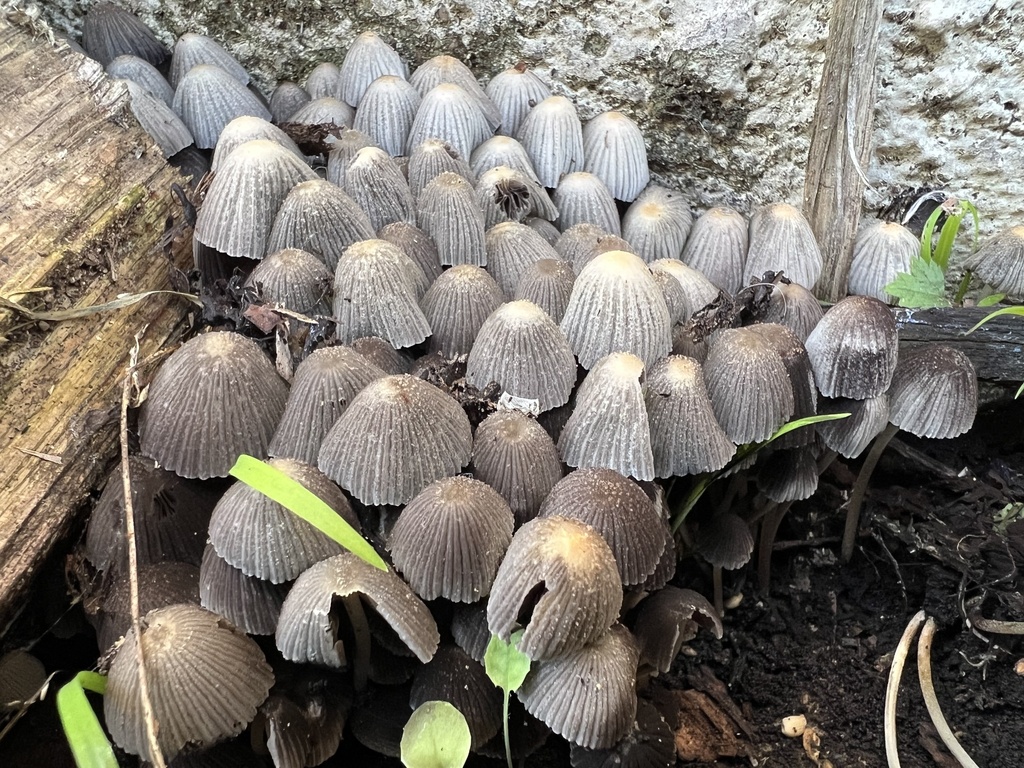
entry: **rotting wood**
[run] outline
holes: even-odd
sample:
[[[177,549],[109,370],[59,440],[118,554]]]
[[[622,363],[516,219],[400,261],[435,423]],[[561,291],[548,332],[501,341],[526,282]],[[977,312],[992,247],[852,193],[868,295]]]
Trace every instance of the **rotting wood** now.
[[[50,310],[90,306],[115,299],[120,294],[170,288],[170,268],[190,265],[187,244],[176,246],[169,259],[158,246],[168,218],[178,214],[169,186],[180,179],[129,113],[124,87],[107,79],[100,66],[65,48],[57,49],[0,18],[0,100],[5,110],[0,133],[0,295],[35,309]],[[115,455],[119,382],[135,335],[140,333],[140,359],[152,354],[173,336],[189,306],[178,297],[153,296],[131,307],[59,323],[38,323],[8,309],[0,309],[0,635],[24,606],[33,577],[55,545],[71,532],[78,511]],[[60,464],[38,458],[38,453],[60,457]]]
[[[852,247],[861,213],[873,132],[876,82],[876,63],[879,31],[883,4],[881,0],[836,0],[831,13],[825,58],[811,133],[804,190],[804,210],[822,250],[823,270],[815,290],[820,299],[834,302],[845,296],[852,255]]]

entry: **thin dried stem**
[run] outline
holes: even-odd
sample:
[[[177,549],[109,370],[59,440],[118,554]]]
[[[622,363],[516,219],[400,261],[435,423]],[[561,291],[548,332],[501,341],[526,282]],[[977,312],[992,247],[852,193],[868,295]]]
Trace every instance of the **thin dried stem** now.
[[[904,632],[894,653],[887,684],[884,707],[884,739],[886,756],[888,768],[900,768],[901,764],[899,760],[896,727],[896,714],[897,698],[903,669],[913,640],[926,617],[925,612],[921,609],[910,621]]]

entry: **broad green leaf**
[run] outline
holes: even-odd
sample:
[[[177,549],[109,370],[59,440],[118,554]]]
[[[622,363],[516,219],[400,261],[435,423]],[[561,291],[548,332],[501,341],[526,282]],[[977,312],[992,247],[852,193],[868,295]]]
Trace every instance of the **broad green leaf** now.
[[[57,709],[64,733],[78,768],[118,768],[117,760],[92,707],[85,694],[86,689],[101,695],[105,693],[107,678],[97,673],[82,671],[59,689],[56,698]]]
[[[319,530],[342,546],[368,563],[384,571],[388,570],[387,565],[368,542],[324,501],[295,480],[274,467],[251,456],[242,454],[230,471],[230,475],[267,496]]]
[[[404,728],[400,746],[402,763],[408,768],[462,768],[468,758],[471,744],[471,734],[465,718],[457,708],[445,701],[429,701],[420,705],[413,713]]]
[[[1010,306],[998,310],[991,313],[981,320],[964,334],[968,335],[979,329],[984,324],[998,317],[1010,315],[1024,316],[1024,306]]]
[[[919,256],[911,260],[910,273],[901,273],[883,289],[889,294],[899,299],[899,305],[903,307],[918,308],[947,307],[951,304],[945,296],[945,279],[943,271],[934,261],[928,261]]]
[[[519,630],[511,635],[510,643],[505,643],[496,635],[492,636],[485,652],[484,661],[486,673],[492,682],[508,694],[518,689],[523,683],[530,669],[530,658],[520,651],[517,646],[524,630]]]
[[[994,293],[980,299],[977,303],[977,307],[987,307],[996,305],[1006,297],[1006,294],[1002,293]]]

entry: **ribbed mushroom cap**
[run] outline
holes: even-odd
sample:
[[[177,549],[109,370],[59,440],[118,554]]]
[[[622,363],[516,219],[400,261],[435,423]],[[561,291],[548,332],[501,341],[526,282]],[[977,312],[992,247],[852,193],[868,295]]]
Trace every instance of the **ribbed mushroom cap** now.
[[[797,283],[783,283],[773,286],[770,306],[765,318],[766,322],[778,323],[791,329],[805,344],[812,331],[824,316],[824,312],[816,297],[807,289]]]
[[[270,140],[253,140],[240,145],[228,155],[209,188],[195,227],[195,239],[205,245],[237,258],[262,259],[266,253],[275,219],[289,192],[298,183],[316,178],[315,173],[289,150]]]
[[[251,635],[274,635],[281,608],[290,585],[277,584],[247,575],[218,556],[212,545],[207,545],[200,571],[199,591],[202,607],[224,617],[235,626]]]
[[[621,234],[619,214],[613,197],[599,177],[590,173],[577,171],[565,175],[561,178],[555,191],[553,201],[559,211],[558,228],[564,231],[579,223],[591,223],[610,233],[617,235]]]
[[[406,222],[394,222],[382,228],[378,233],[378,237],[397,246],[420,267],[431,285],[442,273],[442,266],[437,252],[437,248],[430,236],[422,230]]]
[[[354,243],[374,238],[374,229],[365,211],[341,187],[321,179],[312,179],[295,185],[288,194],[277,213],[268,243],[268,252],[272,253],[285,248],[298,248],[318,256],[333,273],[343,252]]]
[[[835,304],[815,327],[805,342],[818,388],[824,396],[863,399],[877,396],[889,388],[897,362],[898,336],[894,317],[887,305],[877,299],[852,295]]]
[[[485,244],[484,216],[476,200],[472,184],[462,176],[451,172],[443,172],[428,183],[417,198],[419,224],[435,243],[441,264],[446,265],[459,265],[466,264],[482,266],[488,262]]]
[[[208,745],[240,733],[254,717],[258,706],[267,696],[273,681],[273,673],[256,643],[220,617],[197,606],[175,605],[150,612],[144,617],[142,633],[153,713],[159,725],[157,740],[164,758],[170,760],[188,744]],[[138,682],[137,637],[130,631],[111,665],[104,702],[105,723],[114,741],[127,752],[151,761],[144,723]]]
[[[262,493],[243,483],[236,483],[227,490],[214,510],[210,523],[209,539],[219,556],[246,575],[278,584],[293,580],[314,563],[340,553],[342,548],[326,535]],[[272,459],[269,464],[311,491],[354,528],[359,531],[360,523],[340,489],[315,467],[292,459]]]
[[[436,279],[421,300],[421,307],[433,331],[429,344],[431,351],[437,351],[449,358],[469,353],[483,322],[504,302],[501,289],[491,276],[482,268],[470,265],[452,267]]]
[[[166,359],[154,378],[140,416],[139,429],[142,453],[181,476],[203,479],[226,476],[240,454],[264,457],[285,405],[289,388],[256,344],[237,333],[214,332],[201,335],[187,342]]]
[[[373,81],[365,91],[356,111],[353,127],[369,136],[375,143],[394,157],[404,155],[409,135],[420,101],[419,93],[403,78],[392,75],[384,75]]]
[[[529,521],[517,531],[499,568],[488,601],[487,617],[489,630],[506,641],[515,629],[525,624],[525,630],[518,647],[533,660],[555,658],[587,645],[599,638],[616,619],[622,602],[621,582],[613,553],[604,539],[596,530],[576,520],[558,517],[544,517]]]
[[[641,480],[653,480],[655,475],[650,431],[641,382],[644,366],[640,358],[628,353],[613,353],[597,361],[578,389],[575,408],[559,435],[558,446],[564,462],[572,467],[604,467]]]
[[[507,135],[496,135],[479,145],[474,151],[470,158],[471,171],[478,177],[482,176],[487,171],[500,166],[505,166],[526,175],[539,185],[539,180],[536,176],[531,160],[522,145],[516,140]]]
[[[540,661],[533,665],[518,695],[526,710],[544,722],[555,732],[574,744],[593,749],[610,747],[626,735],[634,721],[637,707],[636,687],[636,671],[639,658],[639,649],[633,636],[622,625],[616,625],[591,644],[554,659]]]
[[[397,52],[376,33],[371,31],[366,31],[357,36],[348,50],[342,64],[340,74],[341,84],[340,97],[354,108],[361,105],[366,92],[375,81],[384,76],[393,76],[404,80],[408,74],[407,67]]]
[[[786,277],[810,290],[815,286],[822,269],[822,255],[808,221],[798,209],[786,203],[775,203],[758,209],[751,218],[745,272],[749,276],[759,277],[766,271],[784,272]]]
[[[720,511],[700,523],[694,538],[694,547],[704,558],[714,566],[730,570],[738,569],[748,562],[753,551],[754,541],[748,523],[731,511]]]
[[[385,151],[377,147],[367,146],[357,151],[347,167],[344,178],[340,184],[366,212],[375,231],[392,222],[403,221],[412,224],[416,223],[415,203],[407,182],[399,166]],[[329,170],[328,179],[334,183],[340,183],[332,178]]]
[[[230,121],[222,131],[216,145],[210,167],[214,171],[219,171],[228,157],[235,149],[249,141],[260,139],[272,141],[291,151],[298,159],[305,163],[305,158],[298,146],[284,131],[263,118],[252,115],[242,115]]]
[[[723,206],[716,206],[701,214],[693,224],[680,257],[682,261],[701,272],[717,287],[731,294],[741,289],[747,283],[744,268],[748,246],[748,223],[743,216],[731,208]]]
[[[303,87],[292,81],[280,81],[270,96],[269,104],[273,122],[278,123],[287,122],[290,117],[303,106],[311,101],[311,96]]]
[[[622,251],[635,255],[630,244],[617,235],[611,234],[606,234],[599,237],[594,243],[583,250],[574,258],[573,269],[577,274],[595,258],[600,255],[614,251]]]
[[[560,258],[571,264],[577,274],[592,260],[597,251],[598,243],[610,233],[593,224],[585,222],[576,225],[564,231],[555,242],[554,247]]]
[[[346,666],[347,653],[338,624],[347,621],[344,610],[334,610],[335,597],[359,596],[365,610],[371,608],[423,664],[431,659],[439,644],[438,630],[429,610],[402,579],[392,571],[384,572],[347,552],[315,564],[302,574],[293,585],[283,606],[276,634],[277,647],[286,659],[302,663],[313,663],[338,668]]]
[[[306,765],[313,735],[305,712],[299,705],[275,691],[261,706],[252,726],[251,739],[254,744],[262,746],[269,752],[274,765],[288,768]]]
[[[634,201],[622,218],[622,235],[633,247],[637,255],[648,263],[661,259],[680,259],[685,244],[693,223],[693,218],[686,200],[680,192],[650,183]]]
[[[20,704],[32,698],[46,682],[46,671],[41,661],[31,654],[18,648],[0,657],[0,712],[20,709]]]
[[[671,350],[671,328],[669,312],[660,288],[644,262],[634,255],[623,251],[613,251],[596,257],[577,276],[561,326],[582,366],[589,369],[601,358],[613,352],[628,352],[636,355],[648,366]]]
[[[422,98],[410,131],[407,146],[409,151],[428,139],[439,139],[451,145],[461,158],[469,158],[475,147],[491,136],[493,129],[483,111],[480,102],[458,84],[443,82],[427,91],[419,91]]]
[[[575,279],[575,274],[569,264],[557,258],[536,260],[524,268],[516,284],[512,295],[514,300],[528,300],[540,306],[556,323],[560,323],[568,305]]]
[[[678,324],[673,327],[672,336],[672,355],[690,357],[702,364],[706,360],[708,351],[708,343],[703,340],[699,342],[695,341],[687,324]]]
[[[978,392],[975,370],[969,358],[960,351],[944,345],[925,345],[902,352],[889,392],[890,400],[890,421],[899,428],[919,437],[946,439],[955,437],[970,430],[976,416]]]
[[[308,315],[327,315],[331,313],[333,273],[318,257],[306,251],[295,248],[285,248],[272,252],[259,262],[246,281],[245,286],[257,290],[259,300],[284,307],[293,311]]]
[[[694,638],[700,626],[712,631],[719,640],[724,635],[721,621],[713,606],[701,595],[691,590],[668,586],[646,598],[639,606],[633,624],[633,632],[640,649],[640,660],[663,674],[669,671],[683,644]]]
[[[373,141],[365,134],[357,130],[343,130],[333,143],[332,148],[328,155],[327,180],[347,190],[347,180],[348,168],[358,152],[365,148],[374,146]]]
[[[816,415],[817,411],[817,394],[812,367],[804,344],[794,332],[783,325],[772,323],[759,323],[746,327],[752,332],[760,335],[773,346],[780,356],[788,374],[794,395],[794,408],[791,419],[800,419]],[[801,428],[782,437],[773,447],[796,447],[814,442],[814,425]]]
[[[186,73],[176,88],[173,107],[193,135],[197,147],[207,149],[215,146],[224,127],[234,119],[243,115],[253,115],[268,120],[272,119],[270,112],[246,86],[217,66],[203,64],[194,67]]]
[[[507,166],[499,166],[486,171],[479,176],[475,189],[477,200],[484,212],[485,226],[488,229],[503,221],[522,221],[532,215],[551,221],[557,218],[558,211],[548,194],[530,175]]]
[[[670,356],[661,360],[652,367],[648,376],[645,394],[656,477],[661,478],[716,471],[723,468],[733,456],[735,447],[717,421],[703,378],[701,365],[690,357]]]
[[[632,202],[644,190],[650,179],[645,141],[639,127],[628,117],[619,111],[610,111],[598,115],[589,121],[583,131],[583,146],[585,158],[585,170],[595,175],[602,180],[614,198],[626,202]]]
[[[769,499],[778,503],[782,503],[810,498],[817,491],[819,477],[812,447],[808,445],[794,448],[784,448],[773,451],[764,459],[758,461],[758,470],[755,476],[758,488]]]
[[[483,390],[490,382],[498,383],[502,390],[514,396],[538,401],[540,411],[546,411],[566,403],[576,382],[577,366],[571,348],[561,329],[539,306],[527,301],[514,301],[500,306],[483,323],[468,357],[466,377],[468,383]]]
[[[429,138],[413,148],[409,156],[407,173],[412,193],[417,198],[430,183],[443,173],[453,173],[465,179],[471,184],[475,183],[476,177],[465,160],[447,143],[439,139]]]
[[[539,233],[524,224],[509,221],[497,224],[486,232],[485,245],[487,255],[486,259],[488,270],[502,289],[506,297],[511,297],[523,275],[534,262],[543,259],[559,259],[558,254]]]
[[[987,283],[997,290],[1014,299],[1024,298],[1024,226],[1012,226],[985,243],[969,261],[968,266]]]
[[[870,296],[891,304],[897,300],[884,290],[900,273],[909,273],[911,260],[920,252],[920,241],[911,231],[898,223],[877,220],[861,228],[857,235],[853,248],[853,254],[849,278],[849,293],[856,295]]]
[[[396,687],[388,686],[372,686],[360,706],[354,708],[349,722],[351,733],[361,745],[373,751],[396,759],[400,758],[400,744],[404,727],[412,713],[409,703],[409,686]]]
[[[200,572],[198,567],[189,563],[168,562],[140,565],[137,575],[138,580],[140,612],[143,616],[150,611],[181,603],[199,604],[200,596],[199,584]],[[128,632],[132,624],[131,611],[130,585],[126,568],[118,572],[95,618],[98,645],[102,653],[106,651]]]
[[[487,599],[470,604],[461,604],[454,606],[450,630],[453,639],[460,649],[477,662],[483,664],[486,651],[492,636],[488,627],[487,618]]]
[[[346,249],[339,260],[334,282],[334,315],[337,320],[337,339],[345,343],[367,335],[377,335],[387,340],[396,348],[405,348],[420,343],[431,334],[431,328],[418,304],[419,290],[425,285],[426,279],[419,267],[399,248],[383,240],[372,239],[355,243]]]
[[[837,399],[822,399],[819,404],[819,414],[850,413],[848,418],[816,424],[815,428],[828,448],[835,451],[846,458],[855,458],[861,454],[889,422],[889,396],[887,392],[876,397],[857,400],[843,398]]]
[[[360,338],[352,341],[350,346],[373,364],[389,375],[396,375],[408,372],[412,361],[409,357],[400,353],[385,340],[375,336]]]
[[[304,85],[304,89],[311,98],[305,102],[327,96],[338,98],[341,94],[341,72],[339,67],[331,62],[321,62],[314,67],[307,76]]]
[[[780,356],[771,344],[756,333],[743,328],[723,330],[712,344],[703,367],[703,373],[716,418],[732,442],[739,444],[764,441],[790,418],[794,409],[794,395],[788,374]]]
[[[455,400],[427,382],[405,375],[382,378],[372,382],[358,394],[325,438],[321,447],[318,463],[323,471],[364,504],[405,504],[430,483],[439,478],[456,474],[470,461],[472,443],[471,427],[467,416]]]
[[[514,515],[505,500],[486,483],[463,476],[438,479],[426,487],[404,508],[393,528],[388,544],[396,567],[424,601],[443,597],[454,602],[475,602],[488,594],[500,561],[512,538]]]
[[[641,584],[653,573],[665,548],[665,539],[660,515],[649,498],[633,481],[613,470],[592,468],[575,470],[559,481],[540,507],[540,517],[558,516],[578,520],[591,526],[601,534],[609,545],[616,560],[622,584],[626,586]]]
[[[584,169],[583,130],[574,105],[567,98],[560,96],[550,96],[533,107],[523,120],[516,135],[517,139],[527,151],[537,175],[544,187],[555,188],[564,174]]]
[[[169,106],[133,80],[122,80],[129,92],[131,101],[131,110],[141,126],[150,136],[160,149],[166,159],[193,143],[193,138],[189,130]]]
[[[496,106],[500,114],[501,124],[498,133],[510,137],[516,135],[523,120],[531,109],[551,95],[550,89],[536,74],[520,63],[503,71],[492,78],[484,91]]]
[[[155,66],[161,65],[170,55],[168,49],[157,39],[152,31],[133,13],[113,3],[101,2],[91,7],[85,15],[82,28],[82,46],[90,56],[105,66],[120,55],[134,55]]]
[[[673,768],[676,764],[676,749],[673,731],[656,707],[645,699],[638,699],[637,715],[629,732],[615,745],[606,749],[592,750],[575,745],[570,745],[570,761],[572,768]]]
[[[447,701],[457,708],[466,719],[472,739],[471,748],[476,749],[498,733],[502,728],[502,691],[491,682],[482,664],[472,658],[457,646],[445,644],[441,646],[432,660],[416,671],[410,695],[410,706],[415,709],[427,701]]]
[[[193,33],[184,33],[176,41],[172,56],[170,75],[170,82],[173,87],[177,88],[186,74],[194,67],[200,65],[212,65],[220,68],[244,85],[248,85],[250,78],[245,69],[226,49],[213,39],[204,35]]]
[[[719,294],[719,289],[699,271],[676,259],[659,259],[650,264],[651,272],[663,272],[671,276],[679,283],[686,300],[686,305],[683,314],[684,321],[689,319],[691,315],[717,299]]]
[[[117,57],[105,66],[107,74],[111,77],[133,81],[144,89],[148,93],[161,101],[169,108],[173,107],[174,90],[157,68],[148,62],[134,55],[126,54]]]
[[[661,589],[674,578],[677,568],[678,555],[675,544],[675,537],[667,522],[663,521],[662,528],[665,544],[665,548],[655,570],[639,588],[642,592],[651,593]],[[667,514],[667,510],[663,510],[662,515]]]
[[[294,124],[315,126],[322,125],[329,125],[339,128],[352,128],[355,116],[354,110],[348,104],[332,96],[322,96],[313,99],[290,116],[288,122]]]
[[[555,226],[548,220],[535,216],[531,216],[526,218],[523,222],[532,229],[537,232],[553,247],[561,234]]]
[[[384,377],[387,373],[355,350],[347,347],[328,347],[314,351],[296,369],[286,406],[268,451],[271,456],[293,458],[311,464],[315,464],[322,440],[355,395],[373,380]]]

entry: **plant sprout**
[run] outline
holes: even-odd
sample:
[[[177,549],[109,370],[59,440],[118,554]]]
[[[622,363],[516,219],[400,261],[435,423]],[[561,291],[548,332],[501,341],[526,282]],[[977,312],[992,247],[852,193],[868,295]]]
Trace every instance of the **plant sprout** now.
[[[492,635],[485,653],[484,662],[486,673],[493,683],[503,691],[504,741],[508,768],[512,768],[509,728],[509,704],[511,692],[518,689],[523,683],[530,669],[530,658],[517,649],[524,630],[518,630],[512,634],[507,644],[496,635]]]
[[[404,727],[400,746],[402,764],[408,768],[462,768],[468,758],[471,744],[470,729],[464,716],[456,707],[446,701],[427,701],[420,705],[413,713]]]

